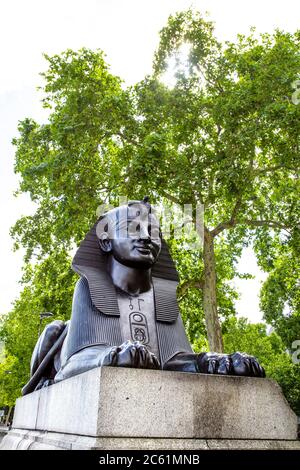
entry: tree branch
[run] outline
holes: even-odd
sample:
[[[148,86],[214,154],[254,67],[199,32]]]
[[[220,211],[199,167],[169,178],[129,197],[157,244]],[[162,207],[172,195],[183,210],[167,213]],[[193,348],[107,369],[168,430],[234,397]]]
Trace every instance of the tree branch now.
[[[288,230],[290,227],[279,222],[271,220],[257,220],[245,219],[238,222],[241,224],[245,224],[257,227],[264,226],[266,226],[274,228],[278,228],[286,230]]]
[[[242,224],[249,225],[255,227],[259,227],[266,226],[272,228],[276,228],[280,229],[285,230],[290,233],[289,229],[290,227],[277,221],[271,220],[253,220],[249,219],[239,220],[236,219],[236,214],[238,210],[237,203],[230,220],[226,222],[220,223],[215,229],[210,232],[213,237],[217,236],[221,232],[226,229],[232,228],[238,224]]]
[[[181,201],[174,196],[166,192],[165,190],[161,189],[160,191],[162,195],[163,196],[167,199],[176,204],[181,205]]]
[[[236,218],[242,202],[241,198],[238,198],[232,212],[230,220],[221,223],[210,232],[213,238],[219,234],[221,232],[226,229],[234,227],[237,223],[237,219]]]
[[[259,169],[254,169],[253,172],[255,176],[268,173],[269,172],[273,172],[280,169],[285,169],[291,171],[295,171],[295,172],[299,171],[299,169],[291,167],[286,167],[285,165],[279,164],[281,165],[272,166]]]
[[[191,279],[184,282],[183,283],[178,289],[179,294],[180,296],[177,301],[181,301],[187,293],[188,289],[193,288],[203,289],[204,287],[204,279],[202,278],[200,279]]]
[[[125,135],[120,131],[116,132],[115,135],[117,135],[122,139],[128,142],[133,145],[138,146],[140,145],[136,140],[129,137]]]

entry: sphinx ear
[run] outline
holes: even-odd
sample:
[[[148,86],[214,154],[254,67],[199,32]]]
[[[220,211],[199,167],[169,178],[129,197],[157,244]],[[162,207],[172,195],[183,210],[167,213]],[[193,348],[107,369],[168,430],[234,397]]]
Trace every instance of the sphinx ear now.
[[[108,234],[104,232],[105,233],[102,233],[98,239],[101,250],[105,253],[110,253],[112,250],[112,245],[111,241],[108,236]]]

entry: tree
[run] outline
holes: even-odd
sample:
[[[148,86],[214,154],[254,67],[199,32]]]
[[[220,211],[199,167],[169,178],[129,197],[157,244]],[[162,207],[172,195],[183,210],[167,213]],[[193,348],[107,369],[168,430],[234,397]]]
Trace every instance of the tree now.
[[[41,326],[43,327],[54,318],[41,320],[39,314],[46,311],[52,311],[56,318],[65,321],[69,319],[71,310],[72,295],[77,276],[71,270],[71,259],[65,251],[53,253],[41,262],[33,266],[27,265],[23,278],[24,288],[19,298],[14,304],[13,308],[8,314],[1,317],[0,338],[5,344],[5,355],[0,361],[0,405],[12,406],[16,398],[20,396],[22,387],[27,383],[30,375],[30,365],[31,357]],[[7,375],[5,371],[10,371]]]
[[[300,278],[299,250],[294,250],[290,245],[278,246],[277,256],[275,257],[269,270],[269,275],[262,288],[260,296],[260,300],[261,308],[264,313],[264,317],[269,324],[273,326],[284,342],[286,348],[292,351],[294,341],[300,340],[300,286],[299,282]]]
[[[18,374],[14,373],[18,367],[16,358],[9,355],[5,355],[4,359],[1,360],[0,365],[0,407],[7,406],[13,406],[18,395],[16,393],[19,389],[19,385],[17,382]]]
[[[245,318],[231,318],[227,323],[227,327],[224,336],[225,352],[230,353],[240,350],[248,352],[259,360],[260,364],[265,368],[267,377],[272,378],[278,382],[291,406],[296,414],[300,415],[300,364],[293,364],[291,357],[286,351],[284,343],[278,334],[274,332],[267,334],[265,324],[249,324]]]
[[[216,265],[214,252],[218,237],[226,231],[238,229],[240,238],[237,246],[249,236],[255,239],[257,251],[262,251],[268,240],[272,246],[279,236],[291,236],[298,230],[299,194],[299,108],[292,103],[292,86],[299,69],[299,33],[292,35],[277,31],[272,35],[265,34],[258,38],[252,33],[249,37],[239,36],[236,44],[228,43],[222,47],[213,36],[212,24],[204,21],[199,15],[189,11],[171,17],[161,33],[161,40],[154,65],[155,75],[144,82],[144,92],[142,98],[143,125],[155,126],[158,132],[167,137],[168,149],[163,157],[169,165],[165,173],[163,193],[182,203],[190,201],[194,203],[200,202],[205,205],[204,247],[203,252],[204,268],[202,280],[204,309],[210,347],[214,350],[222,350],[222,342],[217,313]],[[177,80],[173,89],[168,94],[160,92],[160,88],[156,81],[166,69],[171,54],[180,51],[180,46],[190,44],[189,59],[189,73],[177,66]],[[160,188],[162,176],[155,166],[156,185]],[[153,88],[157,99],[153,99]]]
[[[213,25],[196,12],[189,10],[170,17],[160,34],[160,44],[154,60],[154,73],[133,87],[126,88],[119,78],[110,74],[102,52],[83,49],[79,52],[67,51],[59,56],[47,57],[49,68],[45,73],[44,104],[50,110],[49,123],[41,125],[28,118],[19,124],[19,137],[13,140],[16,147],[16,171],[21,178],[20,191],[29,193],[38,206],[35,216],[21,218],[11,231],[17,242],[27,249],[26,262],[33,256],[43,259],[55,250],[66,250],[81,240],[90,226],[98,203],[114,202],[119,194],[137,199],[148,193],[154,203],[164,200],[179,204],[203,204],[205,208],[204,247],[197,253],[199,271],[183,282],[180,288],[195,296],[195,289],[202,290],[196,297],[202,301],[210,350],[223,351],[219,299],[231,301],[233,297],[225,280],[218,275],[222,270],[222,255],[229,261],[225,272],[232,273],[243,246],[253,240],[258,254],[282,240],[293,236],[297,230],[299,207],[299,154],[300,108],[292,103],[292,85],[299,71],[299,33],[291,34],[280,31],[256,36],[254,30],[247,36],[239,35],[235,43],[220,44],[213,35]],[[167,86],[162,80],[171,56],[178,53],[174,87]],[[180,64],[180,49],[182,45],[189,45],[188,68]]]

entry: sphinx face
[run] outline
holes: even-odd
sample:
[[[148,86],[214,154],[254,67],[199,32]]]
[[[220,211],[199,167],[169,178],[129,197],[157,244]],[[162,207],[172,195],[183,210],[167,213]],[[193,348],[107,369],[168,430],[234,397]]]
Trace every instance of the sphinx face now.
[[[127,219],[125,223],[126,226],[116,226],[115,236],[111,240],[111,253],[117,261],[126,266],[147,269],[154,265],[159,255],[161,248],[161,239],[158,219],[152,214],[147,214],[147,216],[139,218],[139,220],[133,219]]]

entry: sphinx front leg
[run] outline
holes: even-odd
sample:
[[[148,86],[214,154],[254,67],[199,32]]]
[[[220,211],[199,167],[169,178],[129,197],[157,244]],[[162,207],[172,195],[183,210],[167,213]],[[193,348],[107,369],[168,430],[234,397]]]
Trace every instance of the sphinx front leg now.
[[[127,367],[149,369],[159,369],[160,365],[159,361],[155,355],[141,343],[137,341],[133,342],[129,340],[117,347],[112,348],[103,359],[101,365],[104,366],[123,367]]]
[[[78,352],[72,356],[64,363],[55,376],[54,381],[56,383],[95,368],[104,366],[121,367],[127,367],[153,369],[159,369],[160,365],[158,360],[155,355],[146,348],[142,343],[127,341],[119,346],[114,346],[100,345],[86,348]]]
[[[182,352],[177,354],[164,364],[163,369],[168,370],[184,372],[199,373],[225,375],[245,376],[256,377],[265,377],[265,372],[263,368],[259,363],[255,357],[243,353],[237,352],[232,354],[206,353],[195,354]]]
[[[54,378],[54,382],[56,383],[76,375],[83,373],[87,371],[98,367],[102,365],[102,362],[106,355],[110,353],[113,347],[106,345],[97,345],[93,346],[87,347],[74,354],[68,359],[64,361]]]
[[[163,370],[194,373],[199,373],[199,369],[197,359],[199,355],[193,353],[180,352],[182,353],[178,353],[168,360],[163,366]]]
[[[259,363],[256,358],[245,353],[237,352],[232,354],[206,353],[202,353],[198,355],[198,364],[199,372],[212,374],[241,376],[254,377],[265,377],[265,372],[263,367]]]

